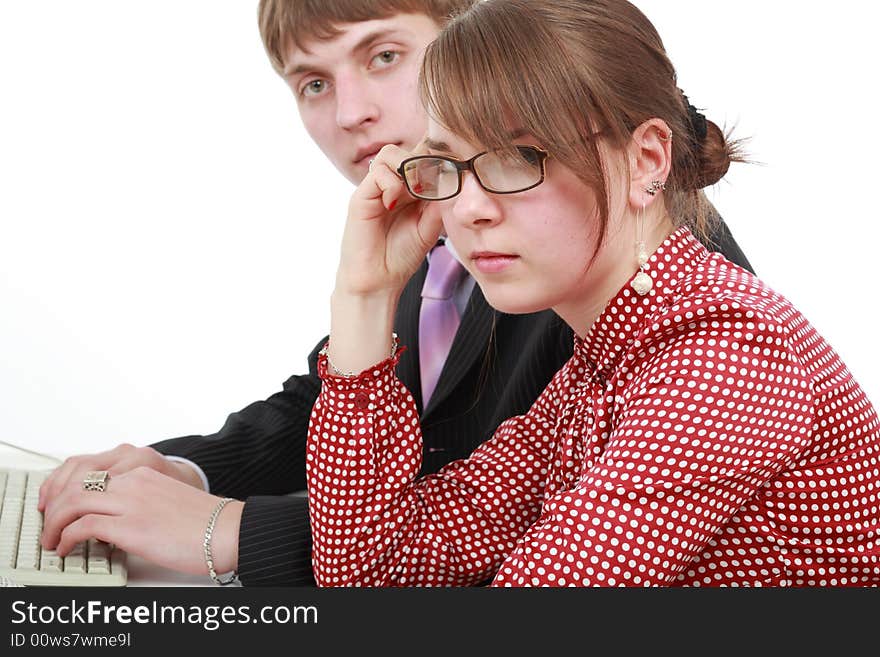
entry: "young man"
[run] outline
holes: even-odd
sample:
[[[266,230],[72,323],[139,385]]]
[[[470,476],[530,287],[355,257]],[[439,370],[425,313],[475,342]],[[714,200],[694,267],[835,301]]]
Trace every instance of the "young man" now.
[[[309,358],[309,374],[290,377],[281,392],[231,415],[216,435],[175,438],[141,449],[126,444],[106,453],[70,458],[42,487],[40,505],[45,514],[44,547],[65,552],[74,543],[93,535],[168,567],[195,573],[207,573],[201,537],[220,496],[234,498],[218,516],[212,539],[216,571],[236,570],[245,585],[302,585],[312,583],[308,506],[305,497],[289,495],[305,488],[305,444],[311,410],[321,385],[315,371],[318,350],[327,340],[322,338]],[[415,87],[422,54],[450,14],[469,5],[473,0],[260,0],[259,27],[272,64],[295,93],[301,118],[310,136],[345,177],[357,185],[365,175],[374,154],[389,142],[411,151],[422,138],[428,124]],[[394,323],[401,342],[409,347],[398,365],[398,375],[415,396],[424,435],[422,473],[433,472],[452,460],[466,456],[507,418],[525,412],[572,352],[572,331],[551,312],[517,316],[495,313],[456,261],[452,248],[441,246],[407,284]],[[101,494],[79,492],[86,471],[109,470],[112,480]],[[749,265],[723,224],[715,240],[727,257],[745,266]],[[145,539],[149,535],[162,535],[163,542]]]

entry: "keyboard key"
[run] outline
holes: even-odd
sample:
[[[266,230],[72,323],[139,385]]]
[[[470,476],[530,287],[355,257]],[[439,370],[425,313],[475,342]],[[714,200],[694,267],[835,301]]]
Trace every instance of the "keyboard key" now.
[[[51,572],[63,572],[63,559],[53,550],[42,550],[40,565],[40,570]]]
[[[77,573],[86,573],[86,543],[78,543],[64,559],[64,569],[66,572]]]
[[[0,513],[0,566],[14,567],[18,549],[17,548],[20,535],[20,522],[23,511],[23,505],[20,499],[8,497],[11,491],[14,496],[16,492],[15,483],[11,477],[7,481],[6,492],[7,496],[4,500],[4,504]]]
[[[29,478],[27,484],[22,514],[18,552],[16,566],[19,570],[35,570],[39,568],[40,560],[40,546],[39,541],[42,528],[42,516],[37,509],[39,487]]]
[[[38,547],[31,548],[30,546],[20,545],[16,561],[16,568],[20,570],[37,570],[39,566],[39,551]]]
[[[90,539],[88,542],[88,553],[87,568],[89,573],[110,573],[110,545],[96,539]]]

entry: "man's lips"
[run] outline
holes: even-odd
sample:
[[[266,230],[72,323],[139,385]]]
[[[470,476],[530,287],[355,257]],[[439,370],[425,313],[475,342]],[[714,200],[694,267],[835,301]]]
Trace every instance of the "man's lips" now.
[[[375,142],[359,149],[356,153],[353,163],[358,165],[363,164],[370,159],[374,158],[381,148],[387,144],[391,144],[399,146],[403,143],[401,142]]]
[[[485,251],[471,253],[471,258],[476,268],[483,273],[491,274],[492,273],[498,273],[510,267],[519,258],[516,255]]]

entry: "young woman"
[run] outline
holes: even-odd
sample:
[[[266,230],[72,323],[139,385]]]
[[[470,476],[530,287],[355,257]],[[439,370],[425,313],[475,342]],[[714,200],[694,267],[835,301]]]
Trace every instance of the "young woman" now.
[[[331,337],[318,365],[324,382],[311,419],[308,453],[309,494],[315,576],[320,585],[468,585],[492,579],[493,585],[873,585],[880,582],[878,503],[880,423],[874,409],[833,350],[790,303],[747,272],[703,248],[692,232],[707,228],[702,188],[718,181],[738,154],[719,129],[691,107],[676,85],[675,72],[651,23],[626,0],[489,0],[478,4],[447,26],[425,56],[421,87],[431,118],[424,151],[414,156],[389,145],[380,152],[352,198],[332,303]],[[574,353],[526,415],[510,418],[469,459],[452,463],[434,475],[418,478],[422,449],[416,404],[393,372],[402,349],[390,331],[399,292],[442,233],[495,309],[512,314],[552,308],[575,332]]]

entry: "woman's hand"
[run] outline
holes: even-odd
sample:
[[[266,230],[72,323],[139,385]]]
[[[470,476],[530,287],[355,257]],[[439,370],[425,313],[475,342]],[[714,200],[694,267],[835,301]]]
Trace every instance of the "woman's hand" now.
[[[369,172],[352,196],[342,242],[341,255],[336,284],[336,293],[368,297],[382,294],[399,295],[408,280],[420,267],[428,251],[434,246],[443,226],[438,205],[421,201],[410,196],[397,172],[400,162],[411,154],[392,144],[381,149],[371,164]]]
[[[352,195],[341,250],[341,257],[331,304],[331,321],[329,357],[333,366],[341,371],[357,373],[387,358],[390,352],[394,317],[399,296],[407,282],[422,264],[427,253],[439,237],[442,225],[438,204],[422,202],[410,196],[396,171],[400,163],[409,154],[395,146],[387,145],[373,159],[369,173]]]
[[[181,572],[207,575],[203,544],[204,534],[211,514],[221,498],[200,490],[146,467],[139,467],[109,478],[104,492],[82,490],[82,480],[69,480],[58,494],[48,499],[44,513],[44,523],[41,542],[44,549],[54,549],[64,557],[77,543],[93,538],[112,543],[129,553],[137,555],[153,563]],[[227,572],[236,569],[238,558],[238,536],[243,502],[230,502],[221,512],[216,523],[212,540],[212,554],[217,572]]]
[[[45,511],[47,501],[56,497],[72,482],[82,482],[87,472],[103,470],[108,471],[111,476],[119,475],[139,467],[146,467],[202,490],[202,482],[195,470],[185,464],[172,461],[150,447],[136,447],[130,444],[121,444],[114,449],[94,454],[78,455],[67,459],[49,475],[40,487],[38,503],[38,511]]]

